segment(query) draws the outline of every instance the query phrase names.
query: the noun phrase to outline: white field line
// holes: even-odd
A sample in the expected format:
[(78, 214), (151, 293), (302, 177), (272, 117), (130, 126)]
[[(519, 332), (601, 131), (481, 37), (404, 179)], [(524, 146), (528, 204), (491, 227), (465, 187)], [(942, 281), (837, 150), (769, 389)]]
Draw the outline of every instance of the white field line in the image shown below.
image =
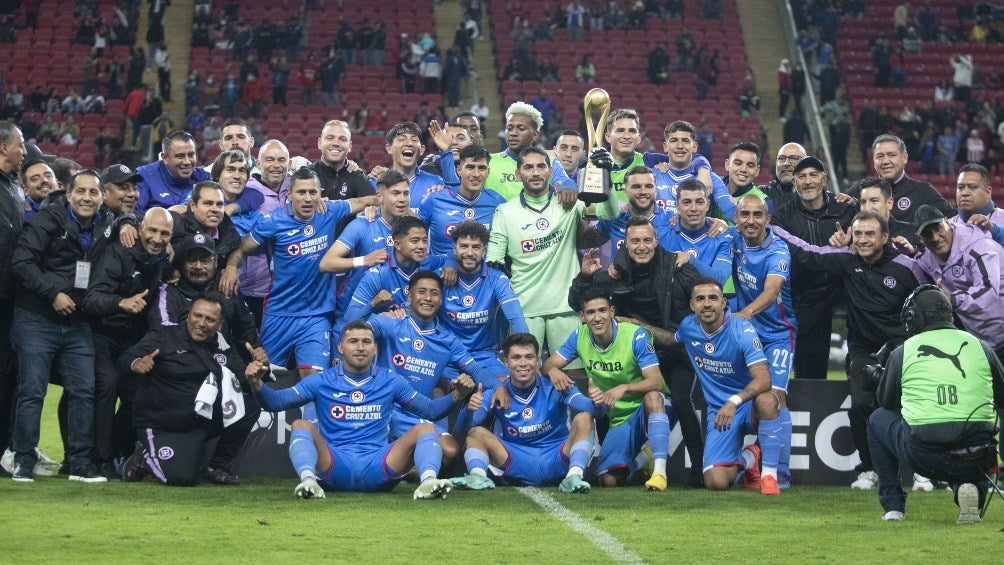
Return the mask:
[(643, 558), (630, 550), (614, 537), (608, 533), (595, 527), (576, 513), (568, 509), (542, 490), (534, 487), (519, 487), (518, 491), (529, 498), (554, 518), (568, 526), (573, 530), (583, 536), (617, 563), (622, 564), (644, 564)]

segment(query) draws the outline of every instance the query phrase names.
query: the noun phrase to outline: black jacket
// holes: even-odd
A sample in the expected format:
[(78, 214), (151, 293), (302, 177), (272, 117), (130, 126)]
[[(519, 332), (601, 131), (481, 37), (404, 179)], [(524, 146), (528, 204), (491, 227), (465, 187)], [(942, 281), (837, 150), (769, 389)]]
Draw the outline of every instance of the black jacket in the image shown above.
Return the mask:
[[(901, 179), (892, 185), (894, 202), (891, 216), (904, 223), (913, 225), (917, 209), (924, 204), (928, 204), (938, 209), (948, 218), (954, 216), (957, 212), (942, 196), (933, 186), (928, 183), (913, 179), (904, 174)], [(861, 181), (857, 181), (847, 190), (847, 194), (860, 200)]]
[(221, 270), (225, 265), (225, 258), (241, 245), (241, 238), (229, 216), (225, 215), (217, 228), (217, 235), (210, 234), (199, 224), (191, 210), (186, 210), (183, 215), (175, 212), (170, 212), (174, 221), (173, 231), (171, 241), (173, 247), (178, 250), (185, 238), (196, 233), (203, 233), (213, 238), (215, 243), (218, 265)]
[[(44, 316), (58, 323), (75, 323), (84, 320), (82, 304), (86, 290), (74, 288), (78, 261), (89, 261), (92, 265), (101, 255), (108, 241), (106, 232), (110, 224), (106, 216), (94, 217), (91, 243), (85, 253), (80, 241), (80, 234), (77, 224), (68, 216), (66, 206), (54, 205), (43, 208), (34, 215), (25, 226), (13, 254), (12, 269), (17, 280), (16, 305)], [(67, 294), (77, 305), (76, 311), (68, 316), (60, 316), (54, 310), (52, 304), (59, 292)]]
[(373, 195), (375, 191), (363, 171), (348, 172), (346, 166), (336, 170), (320, 160), (309, 165), (318, 175), (320, 181), (322, 196), (330, 200), (342, 200)]
[(790, 245), (802, 249), (807, 268), (826, 271), (842, 281), (847, 302), (848, 345), (851, 350), (872, 355), (890, 339), (906, 337), (900, 317), (903, 304), (907, 296), (919, 285), (916, 273), (919, 269), (914, 260), (900, 253), (889, 244), (884, 248), (882, 257), (870, 266), (864, 262), (859, 255), (846, 248), (812, 246), (794, 238), (781, 228), (774, 227), (774, 233), (786, 240)]
[(12, 256), (22, 229), (22, 219), (24, 211), (24, 204), (19, 194), (15, 180), (15, 176), (0, 170), (0, 303), (7, 307), (13, 302), (15, 280), (11, 266)]
[[(857, 209), (853, 204), (837, 202), (830, 191), (823, 191), (824, 205), (818, 210), (807, 210), (799, 197), (776, 209), (772, 216), (771, 222), (812, 245), (821, 246), (828, 245), (829, 238), (836, 232), (836, 223), (840, 223), (843, 229), (849, 228)], [(809, 291), (835, 286), (837, 278), (824, 271), (808, 268), (803, 258), (804, 253), (796, 246), (790, 245), (791, 254), (795, 266), (792, 270), (791, 289), (793, 296)]]
[(131, 248), (126, 248), (117, 242), (111, 242), (92, 268), (90, 285), (84, 298), (83, 307), (95, 332), (133, 342), (147, 332), (147, 313), (130, 314), (121, 309), (118, 304), (123, 298), (128, 298), (147, 290), (146, 302), (149, 309), (159, 287), (162, 275), (167, 265), (167, 253), (152, 258), (138, 239)]
[(758, 187), (767, 194), (773, 205), (772, 212), (780, 208), (795, 199), (797, 199), (797, 195), (794, 191), (792, 183), (783, 183), (776, 178), (767, 184)]
[[(202, 288), (192, 287), (183, 277), (175, 284), (163, 284), (148, 296), (148, 322), (151, 329), (161, 326), (184, 325), (193, 300), (207, 288), (215, 289), (219, 287), (219, 273)], [(246, 361), (250, 360), (245, 345), (246, 341), (256, 348), (261, 345), (254, 318), (247, 305), (242, 294), (238, 291), (235, 295), (225, 299), (223, 305), (223, 323), (220, 333), (233, 350)]]
[(695, 267), (688, 263), (679, 268), (675, 267), (677, 254), (657, 246), (655, 255), (649, 264), (641, 266), (633, 262), (623, 248), (616, 255), (614, 264), (620, 275), (620, 279), (612, 279), (606, 270), (601, 270), (592, 275), (579, 274), (573, 281), (569, 294), (568, 304), (575, 310), (579, 311), (579, 298), (586, 289), (594, 286), (607, 290), (613, 297), (617, 315), (631, 317), (652, 325), (675, 332), (680, 322), (692, 313), (689, 306), (691, 291), (694, 285), (701, 277)]
[[(138, 379), (138, 388), (133, 404), (134, 416), (133, 425), (137, 428), (151, 428), (162, 431), (183, 432), (211, 425), (211, 421), (196, 415), (194, 405), (197, 392), (210, 373), (220, 378), (222, 374), (221, 364), (227, 366), (237, 377), (244, 395), (246, 413), (257, 407), (244, 376), (245, 365), (239, 356), (233, 354), (235, 349), (221, 350), (215, 340), (201, 343), (192, 340), (185, 325), (153, 328), (135, 345), (124, 352), (118, 359), (119, 368), (126, 377)], [(155, 359), (154, 369), (144, 375), (133, 374), (131, 365), (137, 359), (159, 349), (160, 353)], [(220, 418), (220, 397), (218, 394), (214, 410), (214, 420)]]

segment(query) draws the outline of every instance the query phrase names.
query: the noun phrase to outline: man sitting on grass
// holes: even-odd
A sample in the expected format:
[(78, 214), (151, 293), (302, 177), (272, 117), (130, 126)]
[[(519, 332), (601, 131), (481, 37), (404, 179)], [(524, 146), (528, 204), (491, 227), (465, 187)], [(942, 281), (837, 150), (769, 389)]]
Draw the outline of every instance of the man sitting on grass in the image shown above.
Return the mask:
[[(471, 397), (465, 412), (461, 412), (461, 419), (473, 414), (471, 424), (481, 424), (492, 414), (494, 422), (493, 430), (481, 426), (473, 427), (467, 437), (466, 463), (469, 474), (452, 480), (454, 487), (473, 490), (493, 489), (495, 485), (487, 475), (488, 463), (503, 470), (503, 475), (523, 485), (540, 486), (559, 484), (559, 490), (568, 493), (588, 493), (591, 485), (582, 479), (590, 451), (590, 436), (593, 431), (592, 402), (573, 386), (560, 393), (539, 372), (538, 341), (531, 333), (517, 333), (506, 338), (502, 347), (505, 363), (510, 376), (505, 386), (512, 400), (509, 409), (483, 403), (481, 386)], [(569, 424), (569, 408), (573, 415)]]
[(344, 363), (306, 377), (293, 387), (277, 391), (263, 386), (260, 377), (250, 380), (255, 396), (267, 411), (287, 410), (317, 401), (318, 424), (301, 419), (293, 421), (289, 447), (290, 459), (301, 481), (294, 490), (298, 498), (324, 498), (323, 486), (334, 490), (360, 492), (392, 490), (414, 464), (419, 470), (421, 482), (414, 494), (415, 499), (443, 498), (452, 488), (451, 481), (437, 478), (443, 456), (434, 424), (427, 422), (419, 423), (395, 441), (387, 443), (388, 428), (395, 401), (403, 408), (428, 420), (437, 420), (447, 415), (454, 405), (473, 391), (473, 381), (466, 375), (460, 375), (453, 383), (455, 387), (451, 394), (432, 400), (419, 394), (401, 376), (372, 364), (378, 352), (373, 328), (365, 321), (353, 321), (344, 327), (338, 349)]

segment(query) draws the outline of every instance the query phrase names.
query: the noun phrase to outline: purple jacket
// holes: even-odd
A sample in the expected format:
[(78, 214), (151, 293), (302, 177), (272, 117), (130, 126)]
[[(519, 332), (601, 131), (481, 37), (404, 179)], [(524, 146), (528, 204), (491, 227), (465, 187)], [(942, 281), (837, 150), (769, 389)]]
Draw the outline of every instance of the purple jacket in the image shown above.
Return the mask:
[[(238, 267), (239, 283), (241, 291), (245, 296), (260, 297), (268, 296), (272, 283), (272, 273), (270, 267), (270, 260), (265, 247), (260, 247), (252, 253), (245, 255), (244, 259)], [(282, 206), (285, 202), (291, 178), (287, 176), (281, 185), (278, 194), (263, 184), (256, 178), (252, 177), (247, 184), (245, 190), (253, 190), (260, 193), (264, 200), (257, 211), (237, 216), (247, 221), (239, 222), (234, 218), (236, 226), (242, 237), (248, 234), (257, 218)]]
[(1004, 345), (1004, 304), (1001, 293), (1002, 265), (1001, 257), (1002, 249), (989, 235), (971, 224), (953, 224), (954, 237), (950, 254), (947, 260), (943, 262), (929, 250), (925, 250), (917, 262), (928, 280), (924, 282), (935, 284), (940, 280), (942, 288), (951, 295), (957, 314), (965, 329), (976, 335), (996, 349)]

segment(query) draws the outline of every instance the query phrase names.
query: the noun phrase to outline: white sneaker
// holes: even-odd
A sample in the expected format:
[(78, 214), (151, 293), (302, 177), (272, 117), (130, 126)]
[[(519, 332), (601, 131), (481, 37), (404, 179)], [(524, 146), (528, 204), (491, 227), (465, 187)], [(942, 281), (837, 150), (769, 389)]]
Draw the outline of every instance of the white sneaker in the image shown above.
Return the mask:
[(959, 486), (957, 496), (957, 501), (959, 508), (959, 514), (957, 520), (957, 524), (973, 524), (981, 522), (978, 487), (971, 483), (965, 483)]
[(4, 451), (3, 456), (0, 456), (0, 467), (7, 473), (13, 475), (15, 461), (14, 456), (14, 452), (9, 448)]
[(434, 478), (423, 480), (413, 494), (413, 499), (426, 499), (445, 498), (447, 494), (451, 491), (453, 486), (450, 480)]
[[(36, 447), (36, 463), (33, 470), (33, 474), (37, 476), (49, 477), (58, 475), (59, 463), (52, 460), (40, 450)], [(8, 447), (0, 458), (0, 465), (8, 474), (13, 474), (15, 463), (15, 453)]]
[(294, 493), (297, 498), (304, 499), (310, 499), (317, 498), (321, 499), (325, 498), (325, 493), (322, 487), (319, 485), (314, 477), (306, 477), (296, 486)]
[(905, 517), (904, 513), (900, 511), (887, 511), (882, 517), (882, 521), (904, 521)]
[(868, 490), (875, 488), (877, 481), (877, 474), (873, 471), (866, 471), (859, 474), (857, 479), (851, 485), (851, 489)]
[(931, 481), (927, 478), (915, 473), (914, 476), (914, 481), (912, 489), (914, 491), (927, 492), (931, 492), (934, 490), (934, 486)]

